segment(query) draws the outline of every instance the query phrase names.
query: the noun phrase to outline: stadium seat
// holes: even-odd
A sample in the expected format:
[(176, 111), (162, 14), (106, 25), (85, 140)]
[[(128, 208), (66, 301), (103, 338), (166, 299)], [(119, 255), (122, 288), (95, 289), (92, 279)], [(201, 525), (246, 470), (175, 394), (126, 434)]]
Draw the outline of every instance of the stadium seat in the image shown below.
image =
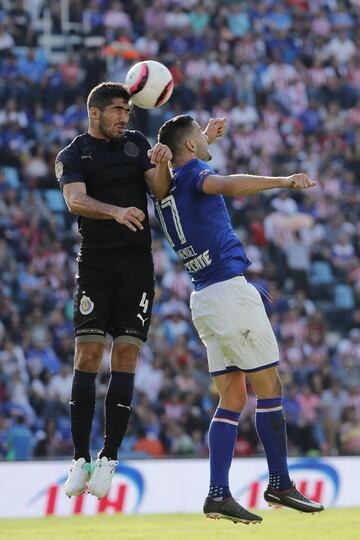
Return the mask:
[(333, 286), (336, 281), (331, 268), (330, 264), (325, 261), (314, 261), (311, 265), (308, 274), (308, 280), (311, 297), (315, 300), (320, 300), (330, 302), (332, 305), (333, 301)]
[(309, 283), (311, 285), (329, 285), (334, 283), (335, 279), (332, 272), (331, 266), (325, 261), (316, 261), (311, 264), (308, 275)]
[(349, 285), (345, 284), (337, 284), (334, 289), (334, 300), (335, 308), (339, 310), (349, 310), (353, 309), (355, 304), (354, 299), (353, 290)]
[(54, 212), (64, 212), (66, 209), (65, 203), (62, 195), (60, 191), (56, 189), (47, 189), (49, 190), (45, 190), (44, 194), (45, 200), (49, 209)]
[(18, 173), (17, 169), (13, 167), (5, 167), (4, 166), (3, 171), (5, 175), (5, 178), (9, 185), (13, 188), (18, 188), (20, 184)]

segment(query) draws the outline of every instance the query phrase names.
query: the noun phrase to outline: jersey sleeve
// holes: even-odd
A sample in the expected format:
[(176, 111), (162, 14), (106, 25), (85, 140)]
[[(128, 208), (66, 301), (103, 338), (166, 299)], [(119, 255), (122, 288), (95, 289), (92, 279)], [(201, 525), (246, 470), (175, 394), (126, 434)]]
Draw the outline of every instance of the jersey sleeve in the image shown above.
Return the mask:
[(144, 171), (146, 171), (154, 167), (155, 166), (151, 163), (149, 158), (147, 154), (148, 150), (152, 148), (146, 137), (139, 131), (135, 131), (134, 133), (136, 137), (136, 144), (138, 144), (140, 149), (140, 155), (141, 163), (142, 161), (144, 167)]
[(210, 175), (217, 174), (215, 170), (205, 162), (200, 160), (196, 160), (189, 173), (188, 180), (188, 184), (190, 189), (197, 192), (204, 193), (203, 189), (203, 185), (206, 177)]
[(66, 184), (74, 183), (79, 182), (85, 182), (81, 166), (81, 159), (80, 155), (74, 146), (70, 145), (61, 151), (57, 156), (55, 162), (55, 174), (61, 188)]

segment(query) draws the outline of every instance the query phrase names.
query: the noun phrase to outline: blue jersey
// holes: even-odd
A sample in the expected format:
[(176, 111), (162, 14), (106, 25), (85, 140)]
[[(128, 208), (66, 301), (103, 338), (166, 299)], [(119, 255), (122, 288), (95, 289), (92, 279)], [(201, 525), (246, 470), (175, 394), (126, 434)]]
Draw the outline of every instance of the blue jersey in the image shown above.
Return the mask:
[(209, 195), (203, 192), (203, 184), (207, 176), (217, 173), (202, 160), (192, 159), (183, 166), (175, 169), (170, 194), (160, 202), (155, 202), (156, 214), (167, 240), (184, 264), (187, 271), (191, 275), (195, 290), (199, 290), (217, 282), (223, 281), (239, 275), (251, 264), (247, 258), (243, 247), (233, 230), (228, 212), (223, 197), (219, 195)]

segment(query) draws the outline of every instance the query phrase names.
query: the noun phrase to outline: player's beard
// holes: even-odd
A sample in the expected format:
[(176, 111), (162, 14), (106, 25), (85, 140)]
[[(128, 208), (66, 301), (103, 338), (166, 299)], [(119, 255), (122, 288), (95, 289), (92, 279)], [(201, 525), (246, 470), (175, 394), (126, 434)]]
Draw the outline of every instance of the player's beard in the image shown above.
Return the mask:
[(104, 118), (102, 113), (100, 113), (98, 127), (99, 132), (105, 137), (111, 141), (116, 141), (120, 140), (123, 136), (126, 125), (124, 124), (121, 131), (110, 130), (106, 125)]

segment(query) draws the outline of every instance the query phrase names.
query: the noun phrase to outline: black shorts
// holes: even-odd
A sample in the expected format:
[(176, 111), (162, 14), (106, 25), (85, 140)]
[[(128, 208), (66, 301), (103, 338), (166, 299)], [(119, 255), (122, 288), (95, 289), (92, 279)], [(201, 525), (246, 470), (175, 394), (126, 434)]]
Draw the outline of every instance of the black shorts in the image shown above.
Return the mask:
[(154, 291), (154, 283), (153, 262), (150, 250), (142, 248), (128, 246), (106, 250), (83, 250), (78, 257), (79, 268), (74, 297), (74, 322), (75, 336), (79, 342), (100, 342), (104, 340), (106, 332), (111, 334), (115, 343), (122, 341), (138, 344), (146, 340), (150, 323)]

